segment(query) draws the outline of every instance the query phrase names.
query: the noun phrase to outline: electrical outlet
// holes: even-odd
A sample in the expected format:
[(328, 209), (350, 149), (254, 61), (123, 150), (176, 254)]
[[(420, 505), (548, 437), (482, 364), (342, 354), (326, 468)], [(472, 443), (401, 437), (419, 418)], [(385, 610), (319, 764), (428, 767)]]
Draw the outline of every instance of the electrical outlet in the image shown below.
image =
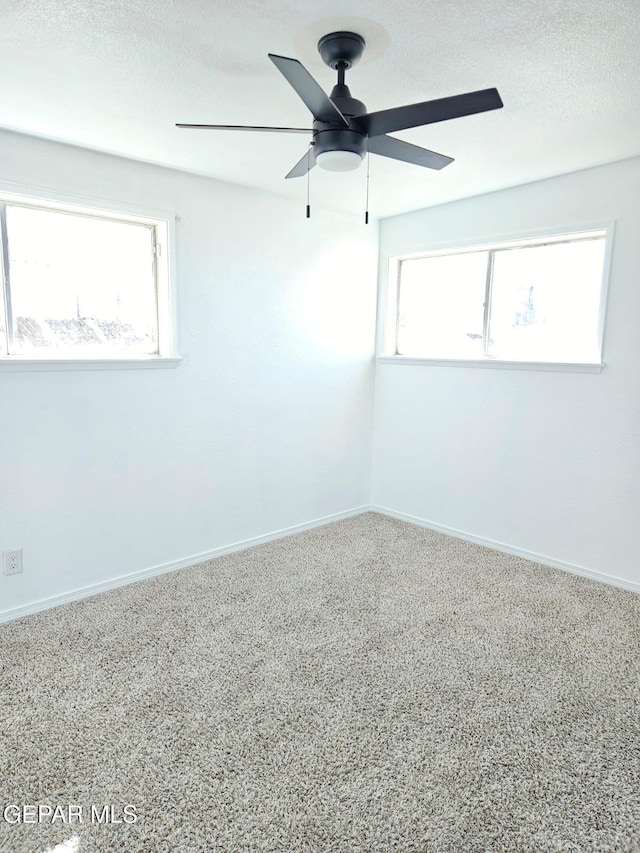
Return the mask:
[(3, 552), (3, 572), (5, 576), (17, 574), (23, 572), (23, 558), (22, 549), (17, 549), (15, 550), (7, 550)]

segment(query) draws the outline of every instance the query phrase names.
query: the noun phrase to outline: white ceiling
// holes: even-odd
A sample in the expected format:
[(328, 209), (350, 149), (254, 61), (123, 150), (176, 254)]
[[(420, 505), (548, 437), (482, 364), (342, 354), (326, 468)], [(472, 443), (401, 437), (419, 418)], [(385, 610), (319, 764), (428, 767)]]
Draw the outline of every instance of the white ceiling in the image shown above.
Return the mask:
[[(640, 154), (640, 3), (635, 0), (458, 0), (448, 3), (417, 0), (324, 0), (320, 2), (277, 0), (47, 0), (0, 0), (0, 126), (280, 193), (305, 203), (306, 179), (283, 180), (306, 149), (305, 136), (178, 130), (174, 122), (310, 126), (308, 111), (267, 57), (268, 51), (298, 58), (329, 92), (336, 74), (322, 63), (314, 45), (322, 34), (348, 28), (363, 35), (368, 45), (361, 63), (346, 75), (353, 95), (374, 110), (496, 86), (504, 99), (504, 109), (398, 133), (398, 137), (454, 157), (456, 162), (439, 172), (371, 156), (371, 216), (386, 216)], [(311, 175), (311, 202), (363, 216), (366, 168), (337, 175), (314, 169)]]

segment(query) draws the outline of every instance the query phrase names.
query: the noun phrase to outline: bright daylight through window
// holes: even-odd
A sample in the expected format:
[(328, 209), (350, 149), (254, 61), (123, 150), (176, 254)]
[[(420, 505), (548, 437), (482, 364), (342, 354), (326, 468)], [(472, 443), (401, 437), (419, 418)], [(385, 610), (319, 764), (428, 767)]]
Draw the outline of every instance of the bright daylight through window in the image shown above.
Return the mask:
[(0, 316), (2, 357), (6, 359), (143, 359), (171, 355), (168, 310), (167, 222), (137, 217), (0, 195), (0, 219), (2, 255), (3, 310)]
[(388, 305), (386, 354), (427, 359), (495, 360), (523, 362), (600, 363), (606, 231), (602, 230), (515, 243), (506, 243), (453, 252), (398, 259), (392, 267)]

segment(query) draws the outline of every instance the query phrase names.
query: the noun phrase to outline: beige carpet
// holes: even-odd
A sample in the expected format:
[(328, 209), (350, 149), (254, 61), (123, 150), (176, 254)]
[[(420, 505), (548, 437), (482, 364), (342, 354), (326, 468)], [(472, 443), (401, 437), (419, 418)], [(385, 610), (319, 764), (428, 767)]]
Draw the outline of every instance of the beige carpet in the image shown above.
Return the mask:
[[(55, 853), (295, 851), (482, 853), (489, 851), (640, 851), (639, 596), (373, 514), (367, 514), (1, 626), (0, 804), (81, 807), (82, 823), (55, 822), (10, 824), (0, 818), (0, 849), (5, 853)], [(107, 804), (119, 820), (126, 804), (135, 808), (136, 823), (94, 823), (90, 808)]]

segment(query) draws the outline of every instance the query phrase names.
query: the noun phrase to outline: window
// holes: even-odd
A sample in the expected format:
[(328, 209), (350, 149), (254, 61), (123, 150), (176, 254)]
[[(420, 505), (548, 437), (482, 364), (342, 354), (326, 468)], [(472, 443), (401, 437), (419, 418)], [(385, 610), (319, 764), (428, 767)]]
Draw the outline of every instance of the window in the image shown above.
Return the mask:
[(89, 360), (104, 359), (149, 359), (171, 355), (167, 245), (168, 222), (16, 196), (0, 195), (0, 227), (2, 258), (2, 311), (0, 315), (0, 360), (63, 359)]
[(600, 364), (606, 229), (510, 243), (475, 247), (470, 249), (394, 259), (391, 270), (385, 347), (387, 355), (429, 359)]

